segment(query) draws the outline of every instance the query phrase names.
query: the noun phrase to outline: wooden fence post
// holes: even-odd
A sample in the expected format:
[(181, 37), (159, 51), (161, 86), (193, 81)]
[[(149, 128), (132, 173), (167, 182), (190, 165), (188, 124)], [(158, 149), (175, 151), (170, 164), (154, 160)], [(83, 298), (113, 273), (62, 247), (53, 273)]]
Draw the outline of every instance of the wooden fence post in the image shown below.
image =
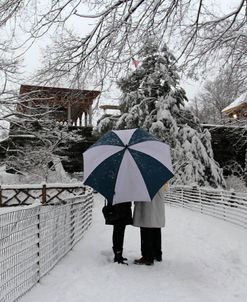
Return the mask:
[(46, 193), (46, 184), (43, 184), (42, 191), (42, 202), (41, 200), (42, 204), (45, 204), (47, 200), (46, 196), (47, 198)]

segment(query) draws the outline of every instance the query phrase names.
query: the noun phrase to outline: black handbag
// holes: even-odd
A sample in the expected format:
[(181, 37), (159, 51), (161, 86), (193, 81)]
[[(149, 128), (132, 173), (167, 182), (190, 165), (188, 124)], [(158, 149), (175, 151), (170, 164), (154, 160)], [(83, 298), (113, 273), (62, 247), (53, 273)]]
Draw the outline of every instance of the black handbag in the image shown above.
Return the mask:
[(104, 216), (106, 224), (113, 224), (119, 220), (120, 219), (119, 212), (120, 211), (117, 211), (116, 207), (115, 207), (110, 203), (105, 200), (105, 204), (103, 208), (102, 207), (102, 212)]

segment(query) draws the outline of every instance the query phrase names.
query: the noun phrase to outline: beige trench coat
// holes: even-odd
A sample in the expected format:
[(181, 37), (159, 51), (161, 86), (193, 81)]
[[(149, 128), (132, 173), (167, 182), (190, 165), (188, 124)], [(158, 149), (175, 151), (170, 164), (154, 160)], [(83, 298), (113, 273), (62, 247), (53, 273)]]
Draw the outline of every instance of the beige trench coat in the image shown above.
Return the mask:
[(135, 202), (133, 218), (133, 226), (139, 227), (160, 228), (165, 226), (165, 214), (164, 197), (164, 193), (167, 189), (164, 185), (157, 193), (154, 197), (152, 201), (153, 202)]

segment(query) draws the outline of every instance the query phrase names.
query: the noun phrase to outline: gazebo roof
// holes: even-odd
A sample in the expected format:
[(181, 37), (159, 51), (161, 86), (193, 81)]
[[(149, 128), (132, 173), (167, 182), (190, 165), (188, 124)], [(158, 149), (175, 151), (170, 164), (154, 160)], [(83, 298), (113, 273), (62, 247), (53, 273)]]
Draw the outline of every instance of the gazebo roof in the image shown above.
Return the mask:
[(222, 112), (223, 112), (229, 115), (229, 114), (233, 114), (234, 112), (242, 110), (243, 108), (247, 108), (247, 91), (243, 93), (235, 100), (222, 110)]
[(75, 89), (55, 87), (42, 86), (32, 85), (21, 85), (20, 90), (20, 96), (24, 96), (28, 99), (32, 98), (32, 100), (35, 100), (35, 103), (43, 103), (47, 102), (53, 104), (61, 104), (67, 108), (68, 103), (75, 104), (81, 108), (88, 109), (89, 105), (92, 105), (93, 101), (100, 93), (100, 91)]

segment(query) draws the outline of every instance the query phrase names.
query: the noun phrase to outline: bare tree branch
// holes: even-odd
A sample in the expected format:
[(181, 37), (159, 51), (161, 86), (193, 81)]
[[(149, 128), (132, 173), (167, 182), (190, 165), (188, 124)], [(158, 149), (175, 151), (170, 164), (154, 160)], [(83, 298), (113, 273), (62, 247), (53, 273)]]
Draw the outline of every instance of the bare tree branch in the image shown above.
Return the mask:
[[(238, 4), (230, 11), (222, 12), (214, 6), (210, 6), (206, 0), (112, 0), (93, 1), (67, 0), (54, 1), (48, 0), (46, 6), (41, 6), (40, 2), (25, 0), (14, 1), (4, 0), (0, 5), (0, 15), (4, 24), (13, 17), (17, 18), (20, 25), (27, 34), (27, 38), (22, 46), (30, 45), (35, 40), (51, 32), (55, 31), (53, 44), (47, 48), (47, 54), (44, 59), (44, 67), (40, 72), (40, 79), (46, 82), (54, 82), (58, 79), (65, 78), (69, 79), (72, 85), (83, 83), (84, 79), (90, 77), (98, 78), (100, 83), (108, 76), (117, 77), (121, 76), (128, 71), (133, 51), (137, 56), (149, 37), (158, 37), (161, 43), (168, 42), (170, 47), (176, 52), (180, 65), (192, 75), (202, 68), (206, 68), (217, 61), (219, 66), (231, 61), (231, 67), (244, 69), (246, 65), (246, 47), (247, 43), (246, 30), (246, 0), (239, 0)], [(80, 35), (71, 32), (67, 27), (67, 23), (72, 17), (92, 21), (88, 34)], [(82, 13), (82, 4), (88, 6), (90, 13)], [(29, 22), (23, 22), (21, 15), (25, 7), (25, 15)]]

